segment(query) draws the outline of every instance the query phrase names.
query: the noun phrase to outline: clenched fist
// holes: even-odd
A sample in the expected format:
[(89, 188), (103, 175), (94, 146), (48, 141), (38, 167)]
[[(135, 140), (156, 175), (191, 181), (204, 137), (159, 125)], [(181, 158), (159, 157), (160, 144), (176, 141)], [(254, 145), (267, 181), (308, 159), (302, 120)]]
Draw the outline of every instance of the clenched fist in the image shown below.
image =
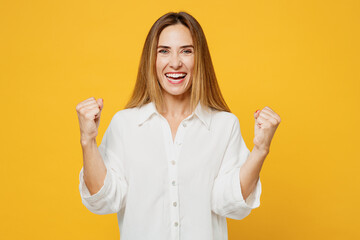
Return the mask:
[(271, 142), (275, 132), (281, 121), (281, 119), (279, 115), (270, 108), (266, 106), (266, 107), (259, 111), (259, 110), (254, 113), (255, 123), (255, 128), (254, 145), (259, 149), (264, 151), (265, 152), (269, 152)]
[(98, 134), (98, 129), (100, 121), (100, 118), (101, 112), (103, 108), (103, 99), (101, 99), (101, 98), (97, 100), (93, 97), (90, 98), (85, 100), (79, 103), (76, 107), (76, 109), (79, 121), (81, 137), (81, 142), (82, 144), (96, 139), (96, 137)]

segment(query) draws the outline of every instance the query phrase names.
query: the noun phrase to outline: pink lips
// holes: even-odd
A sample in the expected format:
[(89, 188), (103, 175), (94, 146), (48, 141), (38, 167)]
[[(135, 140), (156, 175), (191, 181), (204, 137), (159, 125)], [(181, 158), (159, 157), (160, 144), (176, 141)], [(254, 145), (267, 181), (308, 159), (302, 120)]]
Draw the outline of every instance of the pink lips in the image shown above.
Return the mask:
[(171, 80), (168, 78), (167, 79), (168, 81), (173, 84), (178, 84), (182, 83), (185, 79), (184, 77), (183, 79), (179, 81), (175, 81)]

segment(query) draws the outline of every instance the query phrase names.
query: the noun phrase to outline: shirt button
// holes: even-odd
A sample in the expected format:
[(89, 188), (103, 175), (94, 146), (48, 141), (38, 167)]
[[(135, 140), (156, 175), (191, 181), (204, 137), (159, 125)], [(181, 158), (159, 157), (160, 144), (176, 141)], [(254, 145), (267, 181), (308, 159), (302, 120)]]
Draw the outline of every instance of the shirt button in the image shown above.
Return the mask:
[(179, 225), (178, 222), (175, 222), (174, 225), (176, 227)]
[(172, 181), (172, 185), (175, 186), (176, 182), (174, 181)]
[(180, 147), (181, 143), (181, 142), (177, 142), (177, 143)]
[(182, 127), (186, 127), (187, 126), (186, 123), (181, 124), (184, 126)]
[(173, 202), (173, 206), (176, 207), (177, 206), (177, 202)]
[(175, 165), (177, 163), (175, 162), (177, 161), (173, 160), (171, 161), (172, 165)]

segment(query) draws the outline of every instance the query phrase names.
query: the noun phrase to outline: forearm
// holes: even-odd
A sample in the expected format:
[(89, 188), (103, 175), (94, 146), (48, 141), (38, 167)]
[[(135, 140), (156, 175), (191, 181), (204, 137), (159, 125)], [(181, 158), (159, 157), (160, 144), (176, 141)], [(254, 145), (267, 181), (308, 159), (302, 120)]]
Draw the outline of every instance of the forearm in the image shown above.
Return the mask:
[(97, 146), (96, 139), (89, 141), (81, 141), (81, 144), (83, 152), (83, 169), (84, 181), (91, 195), (97, 193), (101, 188), (103, 186), (106, 175), (106, 167), (101, 156)]
[(246, 199), (255, 188), (257, 182), (259, 178), (259, 176), (263, 163), (265, 159), (268, 154), (268, 151), (265, 151), (258, 149), (254, 146), (254, 147), (245, 163), (241, 166), (240, 175), (240, 179), (241, 191), (244, 199)]

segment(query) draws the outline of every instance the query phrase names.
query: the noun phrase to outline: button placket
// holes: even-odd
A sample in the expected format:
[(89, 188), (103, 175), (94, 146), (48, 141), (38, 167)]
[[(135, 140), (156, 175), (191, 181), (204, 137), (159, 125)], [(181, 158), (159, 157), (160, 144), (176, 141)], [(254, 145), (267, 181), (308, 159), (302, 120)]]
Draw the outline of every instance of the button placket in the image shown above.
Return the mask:
[(186, 131), (189, 127), (188, 119), (194, 115), (191, 115), (180, 123), (176, 133), (175, 139), (173, 140), (170, 126), (167, 120), (162, 117), (163, 121), (163, 127), (167, 151), (168, 160), (169, 192), (170, 212), (170, 220), (173, 224), (172, 233), (173, 239), (179, 239), (179, 235), (180, 215), (179, 195), (178, 180), (178, 165), (179, 157), (183, 143), (184, 136)]
[(173, 224), (172, 233), (173, 239), (179, 239), (179, 216), (178, 203), (179, 199), (178, 190), (178, 186), (177, 182), (178, 176), (177, 171), (178, 171), (177, 167), (177, 163), (180, 150), (177, 145), (178, 139), (181, 139), (180, 135), (182, 134), (182, 130), (180, 127), (177, 131), (174, 141), (173, 141), (170, 127), (166, 119), (163, 118), (164, 133), (166, 144), (168, 160), (169, 192), (170, 198), (169, 200), (171, 205), (169, 211), (170, 209), (170, 220)]

